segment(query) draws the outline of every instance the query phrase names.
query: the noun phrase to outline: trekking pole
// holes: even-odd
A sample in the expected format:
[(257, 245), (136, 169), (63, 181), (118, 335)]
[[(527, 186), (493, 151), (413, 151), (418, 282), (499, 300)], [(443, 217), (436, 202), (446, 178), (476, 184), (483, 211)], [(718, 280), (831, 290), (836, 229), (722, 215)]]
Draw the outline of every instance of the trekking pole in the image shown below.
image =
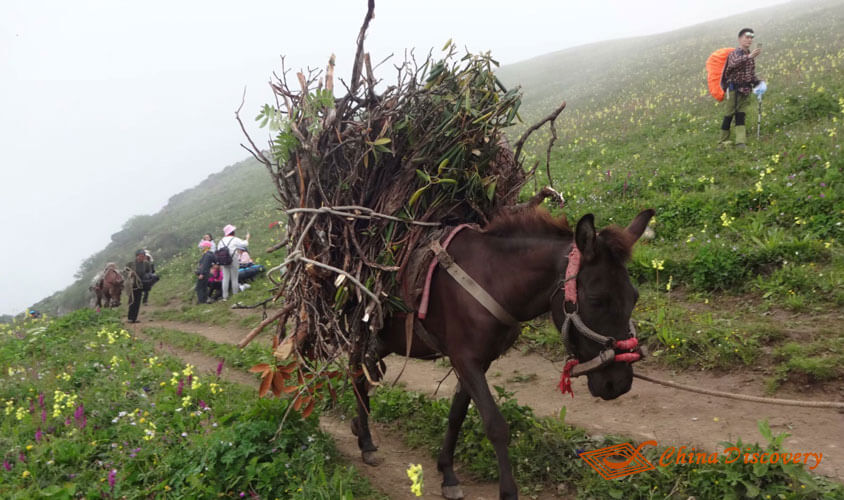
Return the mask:
[(758, 103), (757, 130), (757, 141), (760, 137), (761, 126), (762, 116), (762, 98), (767, 89), (767, 85), (765, 81), (760, 81), (753, 89), (753, 93), (756, 95)]

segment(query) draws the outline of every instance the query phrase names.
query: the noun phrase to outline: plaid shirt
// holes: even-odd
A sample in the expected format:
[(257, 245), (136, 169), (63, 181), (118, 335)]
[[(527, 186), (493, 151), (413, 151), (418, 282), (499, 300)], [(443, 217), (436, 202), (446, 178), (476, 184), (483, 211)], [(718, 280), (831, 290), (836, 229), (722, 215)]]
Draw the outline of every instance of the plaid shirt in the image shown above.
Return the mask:
[(726, 81), (730, 89), (735, 90), (742, 94), (746, 95), (751, 93), (752, 89), (760, 80), (756, 77), (755, 70), (755, 59), (750, 57), (748, 53), (740, 47), (729, 54), (726, 65), (725, 71)]

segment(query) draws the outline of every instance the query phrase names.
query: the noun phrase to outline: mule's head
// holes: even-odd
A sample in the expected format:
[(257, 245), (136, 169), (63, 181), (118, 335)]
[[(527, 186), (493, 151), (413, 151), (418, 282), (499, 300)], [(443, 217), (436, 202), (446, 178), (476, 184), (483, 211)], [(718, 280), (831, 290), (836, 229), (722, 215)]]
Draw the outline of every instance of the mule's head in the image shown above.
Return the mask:
[[(573, 238), (581, 256), (580, 266), (576, 276), (576, 304), (564, 303), (563, 307), (570, 312), (574, 310), (585, 328), (578, 326), (575, 321), (563, 334), (567, 336), (566, 342), (572, 354), (582, 363), (592, 360), (608, 349), (607, 342), (627, 340), (632, 334), (630, 323), (632, 312), (638, 298), (638, 292), (630, 280), (626, 265), (630, 257), (634, 243), (639, 239), (654, 214), (654, 210), (645, 210), (637, 215), (627, 228), (610, 227), (596, 233), (593, 216), (589, 213), (579, 220)], [(587, 373), (589, 390), (593, 395), (607, 400), (617, 398), (630, 390), (632, 384), (633, 372), (630, 363), (616, 360)], [(606, 339), (603, 343), (583, 330), (590, 329)]]

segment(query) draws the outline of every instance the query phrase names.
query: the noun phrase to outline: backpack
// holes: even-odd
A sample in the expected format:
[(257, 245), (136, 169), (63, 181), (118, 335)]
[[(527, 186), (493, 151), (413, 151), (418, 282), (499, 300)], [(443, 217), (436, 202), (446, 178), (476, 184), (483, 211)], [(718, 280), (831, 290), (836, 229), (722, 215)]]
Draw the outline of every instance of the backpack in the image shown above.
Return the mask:
[(720, 102), (724, 100), (726, 87), (727, 87), (724, 76), (724, 72), (728, 56), (736, 49), (732, 47), (717, 49), (707, 59), (705, 65), (707, 76), (708, 89), (713, 98)]
[[(232, 257), (227, 244), (223, 244), (222, 238), (217, 249), (214, 254), (217, 263), (223, 266), (227, 266), (232, 264)], [(229, 243), (232, 241), (231, 238)]]

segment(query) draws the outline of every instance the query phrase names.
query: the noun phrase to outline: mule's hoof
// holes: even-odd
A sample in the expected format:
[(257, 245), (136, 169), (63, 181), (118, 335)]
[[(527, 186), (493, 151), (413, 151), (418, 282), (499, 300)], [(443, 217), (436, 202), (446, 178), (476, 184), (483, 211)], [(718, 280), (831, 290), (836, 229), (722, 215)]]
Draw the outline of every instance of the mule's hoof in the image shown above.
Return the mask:
[(380, 465), (383, 461), (383, 459), (377, 455), (376, 451), (363, 451), (362, 454), (362, 458), (364, 463), (371, 466), (375, 466)]
[(461, 487), (458, 485), (447, 486), (443, 485), (442, 488), (442, 496), (449, 500), (456, 500), (463, 499), (464, 497)]

